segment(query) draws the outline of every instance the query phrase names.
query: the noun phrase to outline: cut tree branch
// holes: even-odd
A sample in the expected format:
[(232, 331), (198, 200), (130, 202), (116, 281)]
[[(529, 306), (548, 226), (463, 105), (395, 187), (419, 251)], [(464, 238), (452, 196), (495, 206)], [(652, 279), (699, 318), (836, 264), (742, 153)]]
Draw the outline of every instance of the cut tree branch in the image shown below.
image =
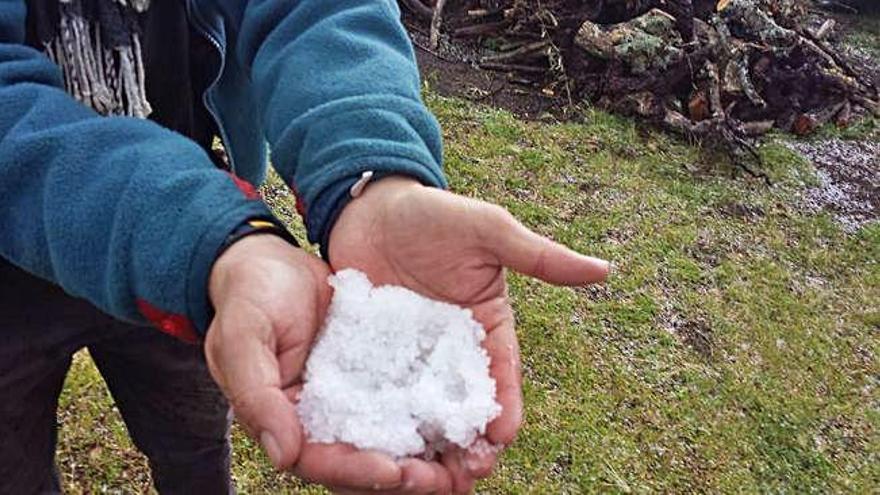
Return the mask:
[(430, 34), (430, 44), (431, 48), (436, 50), (439, 46), (440, 32), (440, 28), (443, 21), (443, 11), (448, 0), (437, 0), (433, 13), (431, 21)]

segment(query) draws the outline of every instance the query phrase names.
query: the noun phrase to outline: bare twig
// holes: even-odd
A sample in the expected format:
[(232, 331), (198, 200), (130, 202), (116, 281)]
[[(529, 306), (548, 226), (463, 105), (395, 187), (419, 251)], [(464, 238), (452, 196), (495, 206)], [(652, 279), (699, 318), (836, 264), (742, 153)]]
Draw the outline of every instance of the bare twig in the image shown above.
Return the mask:
[(448, 0), (437, 0), (433, 13), (431, 21), (430, 34), (430, 44), (431, 48), (436, 50), (439, 45), (440, 33), (440, 29), (443, 19), (443, 11)]
[(412, 38), (412, 42), (415, 47), (441, 60), (452, 63), (459, 63), (460, 61), (445, 56), (435, 50), (432, 50), (431, 48), (424, 45), (417, 40)]
[(812, 34), (816, 40), (822, 40), (829, 34), (836, 24), (836, 21), (832, 19), (826, 19), (823, 23), (819, 28), (815, 30)]
[(499, 54), (484, 57), (483, 62), (498, 62), (510, 60), (522, 57), (544, 49), (551, 45), (551, 40), (542, 40), (535, 42), (525, 44), (514, 50)]
[(478, 36), (487, 34), (498, 33), (511, 24), (510, 20), (501, 20), (501, 21), (482, 23), (461, 27), (454, 29), (452, 35), (455, 37)]
[(540, 74), (547, 72), (545, 67), (541, 67), (517, 64), (507, 64), (491, 62), (483, 62), (479, 64), (482, 69), (506, 72), (516, 72)]

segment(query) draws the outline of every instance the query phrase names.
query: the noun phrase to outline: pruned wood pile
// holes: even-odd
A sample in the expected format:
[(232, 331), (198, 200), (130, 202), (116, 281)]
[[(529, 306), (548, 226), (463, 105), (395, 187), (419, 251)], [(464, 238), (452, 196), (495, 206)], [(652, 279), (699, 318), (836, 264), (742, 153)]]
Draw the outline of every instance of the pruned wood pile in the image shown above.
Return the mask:
[(593, 102), (611, 110), (639, 116), (672, 130), (698, 138), (720, 141), (746, 161), (753, 150), (747, 140), (776, 128), (804, 136), (827, 122), (846, 127), (855, 115), (880, 112), (877, 75), (851, 64), (830, 41), (837, 23), (806, 0), (398, 0), (410, 20), (429, 34), (429, 44), (435, 48), (442, 40), (493, 48), (475, 60), (482, 68), (507, 73), (511, 82), (533, 86), (547, 94)]

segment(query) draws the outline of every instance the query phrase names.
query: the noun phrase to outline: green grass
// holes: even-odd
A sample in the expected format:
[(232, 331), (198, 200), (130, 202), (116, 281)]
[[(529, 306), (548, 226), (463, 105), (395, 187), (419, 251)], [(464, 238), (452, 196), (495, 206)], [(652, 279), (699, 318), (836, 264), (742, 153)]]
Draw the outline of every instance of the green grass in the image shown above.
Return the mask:
[[(840, 14), (837, 19), (844, 25), (842, 40), (843, 44), (856, 49), (874, 60), (875, 66), (880, 57), (880, 7), (869, 7), (870, 0), (856, 6), (864, 12), (858, 15)], [(814, 139), (837, 138), (852, 140), (880, 140), (880, 116), (873, 116), (869, 114), (853, 122), (845, 128), (839, 128), (832, 123), (824, 125), (813, 135), (804, 139)], [(861, 67), (857, 64), (856, 66), (869, 81), (871, 79), (870, 68)], [(837, 29), (841, 29), (839, 23)]]
[[(811, 167), (776, 143), (762, 148), (774, 186), (769, 188), (664, 135), (641, 129), (624, 119), (590, 111), (581, 123), (525, 123), (504, 112), (430, 94), (427, 101), (445, 127), (447, 171), (454, 191), (505, 205), (529, 226), (579, 250), (611, 259), (619, 268), (605, 286), (573, 289), (552, 287), (513, 274), (511, 283), (524, 359), (526, 422), (517, 443), (505, 454), (496, 474), (478, 487), (484, 493), (681, 492), (873, 492), (880, 477), (880, 392), (878, 388), (880, 341), (880, 227), (876, 224), (848, 237), (826, 215), (805, 215), (793, 205), (797, 192), (814, 180)], [(149, 483), (143, 459), (134, 453), (101, 382), (85, 356), (80, 356), (64, 390), (59, 462), (70, 492), (140, 491)], [(295, 492), (303, 488), (290, 478), (274, 474), (254, 444), (236, 432), (235, 475), (242, 493)], [(277, 178), (268, 187), (276, 204), (292, 222), (290, 197), (281, 195)]]
[(876, 9), (872, 12), (865, 13), (858, 15), (847, 15), (841, 16), (845, 21), (851, 23), (844, 37), (844, 41), (852, 45), (863, 49), (870, 55), (874, 57), (880, 57), (880, 11)]

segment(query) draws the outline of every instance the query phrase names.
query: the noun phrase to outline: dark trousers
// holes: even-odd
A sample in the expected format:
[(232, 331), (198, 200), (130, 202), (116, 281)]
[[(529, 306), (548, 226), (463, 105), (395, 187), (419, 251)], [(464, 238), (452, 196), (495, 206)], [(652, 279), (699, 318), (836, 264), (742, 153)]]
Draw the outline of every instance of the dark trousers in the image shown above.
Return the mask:
[(60, 493), (60, 487), (54, 463), (58, 398), (74, 352), (87, 347), (109, 388), (135, 444), (149, 458), (154, 484), (160, 493), (187, 493), (210, 494), (231, 492), (229, 430), (231, 417), (227, 403), (210, 377), (200, 347), (184, 344), (153, 329), (122, 323), (104, 315), (87, 302), (71, 297), (55, 286), (23, 272), (0, 258), (0, 494)]

